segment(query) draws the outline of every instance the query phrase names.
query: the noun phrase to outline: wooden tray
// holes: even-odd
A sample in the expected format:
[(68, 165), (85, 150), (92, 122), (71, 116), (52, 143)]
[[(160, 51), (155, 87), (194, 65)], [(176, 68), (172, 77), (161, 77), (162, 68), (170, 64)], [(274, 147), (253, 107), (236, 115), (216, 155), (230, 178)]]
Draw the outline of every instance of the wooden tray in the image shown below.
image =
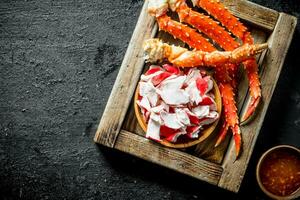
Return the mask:
[[(108, 147), (117, 149), (149, 161), (169, 168), (234, 192), (238, 191), (260, 130), (266, 113), (290, 44), (297, 21), (295, 17), (269, 9), (247, 1), (237, 0), (224, 0), (223, 3), (250, 28), (256, 43), (261, 43), (267, 41), (269, 45), (269, 50), (256, 58), (260, 67), (260, 74), (262, 86), (262, 103), (258, 108), (255, 116), (253, 120), (247, 124), (241, 126), (243, 142), (242, 147), (243, 151), (239, 159), (235, 162), (235, 151), (233, 142), (229, 134), (224, 143), (216, 148), (213, 147), (217, 135), (213, 134), (203, 142), (193, 147), (179, 150), (166, 147), (145, 138), (145, 134), (139, 125), (135, 116), (132, 101), (135, 90), (141, 74), (145, 68), (142, 45), (144, 40), (157, 36), (169, 42), (179, 44), (164, 33), (158, 33), (155, 18), (148, 15), (147, 10), (147, 0), (146, 0), (143, 7), (115, 83), (108, 101), (97, 131), (95, 135), (94, 141)], [(243, 78), (240, 84), (237, 102), (240, 116), (244, 114), (243, 108), (249, 103), (247, 79)]]

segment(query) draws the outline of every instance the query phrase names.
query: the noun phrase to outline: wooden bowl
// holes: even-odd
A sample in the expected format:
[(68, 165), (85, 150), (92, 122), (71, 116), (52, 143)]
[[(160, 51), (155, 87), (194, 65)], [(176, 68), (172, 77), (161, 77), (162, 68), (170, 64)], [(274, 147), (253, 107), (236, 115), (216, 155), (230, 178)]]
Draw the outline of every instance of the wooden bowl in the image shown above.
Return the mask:
[[(265, 165), (266, 165), (265, 160), (270, 159), (275, 159), (275, 158), (271, 156), (276, 154), (276, 158), (280, 153), (285, 152), (284, 156), (285, 155), (293, 155), (298, 157), (299, 159), (300, 155), (300, 151), (298, 148), (288, 145), (278, 145), (266, 151), (260, 158), (257, 164), (256, 171), (256, 179), (259, 186), (264, 193), (268, 196), (273, 199), (284, 200), (296, 199), (300, 197), (300, 187), (299, 187), (293, 192), (292, 193), (285, 196), (280, 196), (276, 194), (273, 193), (266, 188), (262, 181), (261, 173), (265, 174), (267, 172), (261, 172), (264, 164)], [(269, 167), (272, 170), (276, 170), (273, 168)]]
[[(190, 139), (186, 141), (182, 142), (180, 142), (172, 143), (164, 139), (159, 142), (160, 143), (165, 146), (173, 148), (185, 148), (190, 147), (199, 143), (206, 139), (215, 129), (217, 126), (220, 116), (215, 122), (209, 125), (205, 126), (205, 129), (201, 130), (201, 134), (198, 138), (194, 139)], [(134, 102), (134, 106), (135, 114), (137, 118), (137, 120), (141, 127), (146, 133), (147, 129), (147, 125), (144, 119), (139, 106), (137, 104), (138, 97), (139, 85), (136, 89), (135, 93)], [(218, 87), (215, 81), (212, 79), (214, 84), (213, 88), (213, 92), (215, 96), (217, 111), (220, 115), (221, 114), (222, 106), (222, 102), (220, 92)]]

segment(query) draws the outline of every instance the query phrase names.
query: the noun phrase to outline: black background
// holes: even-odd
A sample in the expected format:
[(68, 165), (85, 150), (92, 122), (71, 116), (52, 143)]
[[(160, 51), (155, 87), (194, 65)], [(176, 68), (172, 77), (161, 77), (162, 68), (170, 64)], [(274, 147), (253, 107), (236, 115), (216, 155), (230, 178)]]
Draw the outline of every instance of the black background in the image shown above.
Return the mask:
[[(143, 0), (132, 0), (116, 1), (106, 0), (88, 1), (84, 0), (74, 1), (69, 0), (53, 1), (48, 0), (42, 1), (1, 1), (0, 6), (0, 120), (0, 199), (203, 199), (267, 199), (259, 189), (255, 179), (255, 166), (260, 155), (269, 148), (278, 144), (288, 144), (300, 147), (300, 61), (299, 57), (300, 39), (300, 28), (298, 24), (274, 94), (239, 193), (235, 194), (133, 157), (94, 144), (92, 140), (98, 123), (104, 109), (143, 3)], [(300, 7), (298, 0), (253, 0), (261, 5), (296, 16), (299, 20)]]

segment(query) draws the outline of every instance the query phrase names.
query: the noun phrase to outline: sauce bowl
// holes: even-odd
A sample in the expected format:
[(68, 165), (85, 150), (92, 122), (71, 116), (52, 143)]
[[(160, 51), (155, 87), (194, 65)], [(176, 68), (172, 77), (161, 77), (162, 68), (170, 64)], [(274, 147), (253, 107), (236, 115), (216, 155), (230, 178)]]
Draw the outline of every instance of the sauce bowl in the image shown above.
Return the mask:
[(295, 147), (287, 145), (280, 145), (272, 148), (266, 151), (261, 157), (258, 162), (256, 169), (256, 177), (258, 184), (261, 189), (265, 194), (273, 199), (285, 200), (294, 199), (300, 197), (300, 150)]

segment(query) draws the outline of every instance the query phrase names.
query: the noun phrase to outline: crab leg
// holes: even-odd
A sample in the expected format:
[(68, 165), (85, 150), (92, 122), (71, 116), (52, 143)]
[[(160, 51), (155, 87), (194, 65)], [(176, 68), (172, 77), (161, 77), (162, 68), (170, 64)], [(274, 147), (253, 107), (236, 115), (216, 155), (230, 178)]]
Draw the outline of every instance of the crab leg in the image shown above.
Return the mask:
[(165, 15), (161, 15), (163, 16), (157, 17), (157, 19), (158, 25), (160, 30), (163, 30), (169, 33), (175, 37), (183, 41), (188, 44), (191, 48), (196, 48), (200, 46), (203, 46), (204, 51), (211, 51), (215, 49), (213, 45), (206, 40), (208, 39), (206, 39), (199, 34), (198, 34), (196, 30), (185, 25), (179, 22), (172, 20), (169, 16)]
[(211, 52), (199, 51), (200, 50), (194, 51), (190, 51), (185, 48), (171, 45), (164, 43), (157, 39), (150, 39), (145, 41), (144, 46), (145, 53), (146, 55), (146, 59), (150, 62), (155, 62), (161, 60), (165, 58), (170, 62), (175, 65), (179, 67), (209, 66), (213, 66), (220, 65), (227, 63), (232, 63), (236, 64), (248, 59), (261, 52), (267, 48), (267, 43), (261, 44), (250, 45), (246, 44), (232, 51), (215, 51)]
[[(210, 48), (203, 49), (203, 47), (208, 45), (203, 45), (205, 43), (211, 44), (204, 39), (201, 46), (199, 41), (198, 45), (192, 46), (193, 42), (198, 41), (192, 38), (188, 41), (190, 35), (200, 35), (199, 38), (202, 37), (199, 33), (193, 32), (190, 34), (186, 34), (187, 38), (182, 37), (186, 31), (184, 33), (182, 30), (181, 23), (175, 24), (175, 26), (171, 26), (167, 23), (161, 23), (165, 26), (160, 25), (160, 29), (162, 29), (172, 34), (176, 37), (182, 40), (187, 43), (195, 49), (211, 52), (215, 50), (210, 44)], [(154, 14), (157, 18), (159, 23), (163, 17), (159, 17), (165, 15), (168, 5), (168, 0), (149, 0), (149, 6), (151, 2), (150, 10), (150, 14)], [(226, 88), (226, 90), (229, 95), (234, 96), (232, 87), (229, 83), (234, 81), (227, 77), (227, 79), (221, 76), (227, 76), (226, 68), (216, 67), (216, 77), (219, 87)], [(240, 149), (241, 144), (240, 129), (239, 131), (238, 120), (236, 124), (229, 124), (233, 132), (236, 146), (236, 151), (238, 157)], [(224, 107), (228, 106), (228, 110), (232, 110), (233, 107), (236, 110), (234, 98), (229, 101), (230, 106), (223, 103)], [(225, 113), (225, 118), (228, 119), (230, 113), (235, 113), (232, 111)], [(229, 68), (229, 70), (236, 71), (237, 68)], [(161, 54), (163, 52), (157, 52), (152, 55)], [(224, 94), (221, 96), (227, 96), (228, 94)], [(169, 22), (170, 22), (170, 18), (167, 18)], [(178, 32), (180, 37), (177, 36)], [(233, 120), (227, 120), (231, 122)], [(165, 21), (167, 21), (165, 16)], [(224, 102), (224, 97), (223, 100)]]
[(192, 0), (194, 6), (198, 6), (205, 10), (216, 19), (220, 21), (226, 28), (236, 36), (241, 39), (243, 39), (246, 32), (247, 32), (247, 28), (235, 17), (231, 14), (219, 0)]
[[(208, 16), (194, 11), (190, 8), (186, 4), (185, 0), (175, 0), (170, 6), (172, 10), (177, 12), (180, 20), (181, 21), (191, 25), (209, 37), (219, 45), (219, 46), (228, 51), (233, 50), (239, 47), (239, 43), (221, 26), (215, 21)], [(229, 126), (228, 122), (225, 119), (219, 133), (219, 136), (216, 142), (215, 147), (216, 147), (224, 140), (228, 130)], [(233, 88), (236, 88), (237, 83), (236, 79), (237, 77), (238, 65), (230, 65), (230, 68), (227, 68), (232, 79), (231, 84)]]
[[(144, 48), (146, 55), (146, 59), (150, 62), (155, 62), (166, 58), (172, 63), (179, 67), (204, 66), (213, 66), (217, 65), (220, 66), (221, 64), (229, 62), (234, 63), (238, 63), (263, 50), (267, 48), (267, 44), (255, 45), (247, 45), (238, 48), (231, 52), (223, 52), (215, 51), (211, 52), (197, 51), (190, 51), (185, 48), (174, 46), (169, 45), (164, 43), (157, 39), (151, 39), (146, 41), (145, 40)], [(216, 71), (216, 77), (219, 83), (220, 91), (222, 95), (223, 103), (225, 110), (225, 118), (233, 133), (235, 142), (236, 150), (236, 156), (238, 157), (240, 150), (241, 142), (241, 138), (239, 126), (234, 97), (233, 89), (231, 85), (230, 79), (224, 71), (227, 72), (227, 68), (215, 67)]]
[[(215, 48), (210, 42), (194, 29), (190, 27), (176, 21), (172, 20), (169, 16), (165, 15), (163, 15), (156, 18), (159, 26), (159, 29), (167, 32), (174, 36), (174, 37), (179, 39), (187, 44), (192, 48), (199, 49), (201, 46), (201, 50), (208, 52), (212, 52), (216, 50)], [(236, 66), (232, 64), (228, 63), (226, 63), (226, 68), (230, 68), (231, 70), (235, 70)]]
[[(224, 5), (218, 0), (192, 0), (194, 5), (196, 5), (204, 9), (216, 19), (220, 21), (226, 28), (245, 43), (253, 45), (254, 41), (250, 33), (244, 25), (226, 9)], [(260, 100), (261, 96), (261, 91), (259, 78), (258, 73), (258, 66), (254, 58), (244, 61), (244, 67), (246, 71), (249, 82), (250, 94), (251, 98), (249, 106), (246, 110), (246, 114), (243, 117), (241, 121), (247, 120), (254, 112)]]
[(189, 8), (185, 1), (186, 0), (176, 0), (177, 4), (171, 4), (170, 6), (172, 10), (177, 12), (179, 17), (180, 21), (189, 24), (205, 34), (218, 44), (219, 46), (228, 51), (231, 51), (235, 49), (240, 46), (239, 43), (235, 41), (235, 40), (222, 26), (218, 25), (220, 23), (215, 21), (208, 16), (192, 10), (193, 9)]

